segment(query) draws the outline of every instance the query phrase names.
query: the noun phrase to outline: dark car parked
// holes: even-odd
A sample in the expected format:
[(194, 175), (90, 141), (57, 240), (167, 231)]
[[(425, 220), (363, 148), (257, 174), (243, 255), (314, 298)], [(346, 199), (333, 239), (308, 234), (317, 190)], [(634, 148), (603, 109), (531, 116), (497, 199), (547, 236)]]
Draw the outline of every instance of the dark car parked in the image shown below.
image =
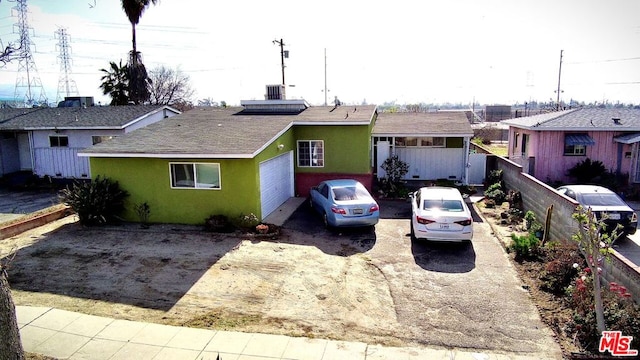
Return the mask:
[(612, 231), (620, 224), (623, 228), (624, 233), (629, 234), (635, 234), (638, 220), (636, 214), (633, 209), (626, 204), (616, 193), (602, 186), (588, 185), (567, 185), (557, 188), (557, 191), (575, 200), (581, 205), (586, 208), (590, 208), (596, 216), (597, 220), (604, 219), (606, 226), (605, 231)]

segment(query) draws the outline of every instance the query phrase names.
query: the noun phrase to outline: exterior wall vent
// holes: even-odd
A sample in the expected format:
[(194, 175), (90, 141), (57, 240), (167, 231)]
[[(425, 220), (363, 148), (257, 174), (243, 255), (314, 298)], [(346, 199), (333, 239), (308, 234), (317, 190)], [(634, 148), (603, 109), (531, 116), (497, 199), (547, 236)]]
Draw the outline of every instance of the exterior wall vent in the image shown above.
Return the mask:
[(282, 100), (286, 99), (285, 92), (285, 86), (283, 85), (267, 85), (266, 88), (266, 92), (265, 99), (268, 100)]

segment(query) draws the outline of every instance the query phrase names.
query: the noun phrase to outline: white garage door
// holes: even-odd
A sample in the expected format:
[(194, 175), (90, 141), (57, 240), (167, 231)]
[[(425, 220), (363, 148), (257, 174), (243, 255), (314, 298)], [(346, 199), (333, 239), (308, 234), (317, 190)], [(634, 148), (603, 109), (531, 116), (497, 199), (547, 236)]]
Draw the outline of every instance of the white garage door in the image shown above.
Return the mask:
[(259, 164), (260, 178), (261, 208), (263, 219), (276, 209), (287, 200), (294, 195), (294, 180), (293, 157), (293, 151), (287, 153), (265, 161)]

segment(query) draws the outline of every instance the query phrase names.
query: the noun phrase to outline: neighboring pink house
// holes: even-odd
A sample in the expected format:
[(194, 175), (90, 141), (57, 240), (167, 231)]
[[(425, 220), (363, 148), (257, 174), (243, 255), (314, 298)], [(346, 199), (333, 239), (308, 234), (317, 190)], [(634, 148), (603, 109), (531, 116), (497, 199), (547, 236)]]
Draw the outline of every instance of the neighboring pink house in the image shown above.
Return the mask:
[(523, 171), (545, 182), (559, 181), (567, 183), (573, 181), (568, 175), (568, 170), (588, 158), (594, 161), (601, 161), (608, 170), (614, 173), (628, 175), (629, 184), (640, 183), (639, 149), (640, 137), (640, 109), (622, 109), (578, 108), (526, 117), (501, 121), (509, 126), (509, 146), (508, 155), (509, 159), (523, 166)]

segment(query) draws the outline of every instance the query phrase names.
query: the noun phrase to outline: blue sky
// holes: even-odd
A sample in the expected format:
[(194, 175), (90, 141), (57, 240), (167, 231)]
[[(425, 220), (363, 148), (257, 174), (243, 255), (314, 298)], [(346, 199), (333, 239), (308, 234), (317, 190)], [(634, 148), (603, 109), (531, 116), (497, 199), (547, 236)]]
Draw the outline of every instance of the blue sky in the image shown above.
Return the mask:
[[(285, 72), (288, 97), (305, 99), (316, 106), (324, 103), (325, 61), (329, 104), (336, 95), (344, 103), (386, 103), (447, 102), (468, 104), (474, 99), (481, 104), (520, 103), (531, 100), (546, 101), (556, 98), (560, 52), (564, 50), (561, 84), (562, 100), (599, 101), (640, 103), (640, 0), (551, 0), (489, 1), (485, 0), (373, 1), (251, 1), (161, 0), (144, 13), (137, 28), (138, 47), (149, 70), (159, 65), (180, 69), (191, 77), (196, 99), (208, 98), (237, 105), (243, 99), (263, 99), (266, 84), (276, 84), (281, 82), (280, 49), (272, 40), (283, 39), (290, 53)], [(99, 91), (101, 69), (108, 66), (109, 61), (125, 61), (131, 46), (131, 28), (118, 0), (28, 0), (33, 52), (39, 76), (50, 102), (56, 98), (60, 68), (54, 33), (58, 27), (65, 27), (71, 38), (72, 77), (82, 96), (94, 96), (96, 101), (109, 102)], [(0, 1), (0, 37), (5, 45), (18, 37), (12, 30), (17, 20), (14, 1)], [(0, 97), (13, 97), (18, 67), (16, 62), (0, 69)]]

